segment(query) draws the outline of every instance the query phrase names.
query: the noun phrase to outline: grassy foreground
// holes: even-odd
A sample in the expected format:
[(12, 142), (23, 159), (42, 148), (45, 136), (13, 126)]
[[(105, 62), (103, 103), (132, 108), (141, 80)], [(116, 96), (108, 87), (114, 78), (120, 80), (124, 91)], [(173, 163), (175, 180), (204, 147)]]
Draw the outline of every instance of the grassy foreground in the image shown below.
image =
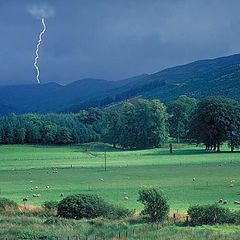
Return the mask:
[(235, 240), (239, 239), (240, 226), (232, 226), (228, 225), (214, 226), (188, 227), (182, 227), (173, 225), (157, 227), (153, 225), (143, 224), (130, 224), (126, 221), (112, 221), (100, 219), (97, 219), (89, 221), (83, 220), (79, 221), (62, 219), (27, 216), (9, 216), (0, 215), (0, 239), (46, 239), (50, 240), (61, 239), (67, 239), (71, 240), (80, 239), (139, 239), (152, 240), (156, 239), (167, 240), (207, 240), (211, 239), (224, 240)]
[[(33, 205), (38, 205), (47, 200), (61, 200), (60, 193), (67, 195), (77, 193), (94, 193), (100, 195), (107, 201), (133, 209), (140, 210), (141, 206), (136, 202), (138, 189), (144, 186), (160, 186), (164, 191), (169, 199), (171, 207), (171, 211), (185, 211), (192, 204), (198, 204), (213, 203), (222, 198), (228, 201), (229, 208), (240, 208), (232, 202), (240, 200), (240, 154), (227, 152), (217, 153), (210, 152), (206, 153), (202, 147), (183, 145), (174, 146), (174, 152), (171, 156), (167, 148), (132, 151), (115, 150), (109, 147), (97, 145), (89, 145), (87, 153), (83, 147), (76, 146), (70, 147), (19, 146), (19, 145), (0, 146), (0, 196), (9, 198), (21, 203), (24, 196), (30, 196), (28, 204)], [(107, 150), (107, 172), (104, 171), (104, 151)], [(124, 192), (128, 192), (129, 200), (124, 200)], [(32, 197), (33, 193), (38, 193), (42, 196), (38, 198)], [(233, 187), (230, 186), (231, 179), (235, 181)], [(37, 185), (38, 190), (30, 190)], [(46, 186), (51, 186), (47, 190)], [(196, 181), (192, 180), (196, 177)]]

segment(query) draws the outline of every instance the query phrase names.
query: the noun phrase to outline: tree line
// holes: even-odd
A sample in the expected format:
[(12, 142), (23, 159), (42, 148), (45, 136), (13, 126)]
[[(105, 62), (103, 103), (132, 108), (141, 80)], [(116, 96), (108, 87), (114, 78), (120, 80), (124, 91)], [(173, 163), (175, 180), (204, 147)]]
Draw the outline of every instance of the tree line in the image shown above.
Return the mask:
[(164, 104), (157, 100), (133, 99), (118, 105), (110, 106), (104, 109), (94, 108), (87, 110), (83, 110), (75, 114), (58, 114), (54, 113), (50, 114), (30, 114), (18, 115), (12, 114), (8, 116), (0, 117), (0, 144), (79, 144), (91, 142), (101, 141), (112, 144), (113, 147), (120, 146), (124, 148), (137, 149), (156, 147), (160, 146), (170, 138), (175, 138), (177, 142), (191, 142), (204, 143), (207, 150), (215, 150), (220, 151), (221, 144), (227, 141), (232, 151), (240, 146), (240, 102), (235, 100), (218, 97), (209, 97), (198, 102), (196, 99), (185, 96), (180, 97), (166, 104)]
[(5, 144), (62, 144), (81, 143), (99, 141), (101, 135), (99, 126), (98, 126), (102, 113), (96, 109), (92, 109), (87, 112), (82, 112), (78, 114), (45, 114), (47, 115), (31, 114), (17, 115), (13, 114), (6, 116), (0, 118), (0, 143)]

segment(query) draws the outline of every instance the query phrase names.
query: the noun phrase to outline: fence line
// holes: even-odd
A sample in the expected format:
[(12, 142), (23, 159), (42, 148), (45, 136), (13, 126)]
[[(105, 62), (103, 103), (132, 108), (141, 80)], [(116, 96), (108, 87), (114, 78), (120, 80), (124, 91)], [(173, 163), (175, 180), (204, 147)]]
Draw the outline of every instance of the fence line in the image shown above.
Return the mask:
[[(70, 236), (54, 237), (47, 238), (49, 237), (43, 238), (32, 238), (35, 240), (99, 240), (116, 239), (120, 239), (124, 240), (137, 235), (141, 235), (143, 236), (152, 231), (157, 231), (161, 230), (161, 225), (158, 223), (153, 223), (151, 224), (146, 225), (148, 226), (136, 227), (130, 228), (125, 230), (113, 231), (107, 234), (98, 234), (84, 235)], [(173, 212), (173, 215), (171, 219), (168, 218), (167, 221), (168, 225), (172, 224), (176, 224), (178, 219), (179, 220), (183, 220), (181, 218), (177, 219), (177, 214)], [(189, 216), (185, 216), (185, 223), (188, 224), (189, 220)], [(13, 239), (3, 238), (3, 240), (11, 240)], [(33, 239), (29, 238), (29, 240)]]

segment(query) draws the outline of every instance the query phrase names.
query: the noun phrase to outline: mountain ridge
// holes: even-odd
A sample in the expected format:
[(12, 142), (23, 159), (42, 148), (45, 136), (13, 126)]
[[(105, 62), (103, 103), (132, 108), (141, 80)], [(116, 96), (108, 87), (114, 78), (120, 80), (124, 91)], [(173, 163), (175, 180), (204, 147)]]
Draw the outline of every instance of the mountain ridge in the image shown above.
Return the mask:
[(29, 112), (47, 113), (48, 112), (76, 112), (82, 109), (93, 107), (103, 107), (107, 105), (116, 103), (139, 96), (152, 99), (157, 98), (164, 102), (168, 101), (184, 94), (199, 99), (207, 96), (218, 95), (238, 99), (240, 99), (240, 54), (233, 55), (212, 59), (200, 60), (166, 69), (152, 74), (143, 74), (129, 78), (117, 81), (113, 81), (102, 79), (87, 78), (78, 80), (65, 85), (52, 82), (44, 84), (32, 84), (0, 86), (0, 114), (3, 115), (13, 112), (19, 114)]

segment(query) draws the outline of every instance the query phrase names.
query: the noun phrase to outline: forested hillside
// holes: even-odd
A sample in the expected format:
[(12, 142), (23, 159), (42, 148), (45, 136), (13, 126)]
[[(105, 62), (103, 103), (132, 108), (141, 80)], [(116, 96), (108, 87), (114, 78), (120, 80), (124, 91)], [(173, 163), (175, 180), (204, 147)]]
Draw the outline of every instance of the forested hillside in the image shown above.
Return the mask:
[(222, 96), (236, 99), (240, 99), (240, 54), (209, 60), (203, 60), (184, 65), (166, 69), (162, 71), (152, 74), (145, 74), (124, 80), (114, 81), (110, 81), (99, 79), (83, 79), (64, 86), (54, 83), (38, 85), (0, 86), (0, 114), (5, 115), (11, 113), (17, 114), (31, 112), (45, 113), (52, 112), (77, 112), (82, 109), (87, 109), (93, 107), (103, 107), (113, 103), (118, 103), (128, 99), (141, 96), (148, 99), (158, 99), (163, 102), (167, 102), (178, 97), (182, 94), (199, 99), (209, 96)]
[(94, 97), (89, 100), (85, 100), (78, 105), (71, 107), (70, 110), (76, 111), (85, 107), (99, 106), (108, 104), (112, 102), (117, 102), (137, 96), (141, 96), (150, 99), (157, 98), (164, 102), (167, 102), (180, 96), (181, 95), (185, 95), (199, 99), (209, 96), (222, 96), (236, 99), (240, 99), (240, 54), (236, 54), (231, 56), (208, 60), (197, 61), (192, 63), (167, 69), (154, 74), (141, 76), (138, 80), (120, 88), (112, 90), (104, 95)]

